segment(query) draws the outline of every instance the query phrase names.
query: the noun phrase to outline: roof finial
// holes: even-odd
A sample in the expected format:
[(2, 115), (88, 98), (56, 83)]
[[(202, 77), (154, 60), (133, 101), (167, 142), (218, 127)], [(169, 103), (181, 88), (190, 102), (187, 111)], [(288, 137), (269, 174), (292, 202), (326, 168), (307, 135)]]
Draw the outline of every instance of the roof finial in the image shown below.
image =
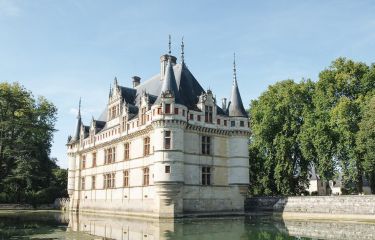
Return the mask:
[(234, 56), (233, 61), (233, 80), (235, 84), (237, 82), (236, 69), (235, 54), (234, 52), (233, 58)]
[(114, 82), (114, 86), (117, 86), (118, 85), (118, 81), (116, 76), (115, 75)]
[(112, 94), (112, 87), (110, 82), (109, 95), (110, 98)]
[(169, 33), (169, 50), (168, 54), (171, 55), (171, 36)]
[(184, 63), (184, 37), (182, 37), (181, 48), (181, 62)]
[(79, 102), (78, 115), (77, 117), (78, 119), (81, 118), (81, 98), (80, 96)]

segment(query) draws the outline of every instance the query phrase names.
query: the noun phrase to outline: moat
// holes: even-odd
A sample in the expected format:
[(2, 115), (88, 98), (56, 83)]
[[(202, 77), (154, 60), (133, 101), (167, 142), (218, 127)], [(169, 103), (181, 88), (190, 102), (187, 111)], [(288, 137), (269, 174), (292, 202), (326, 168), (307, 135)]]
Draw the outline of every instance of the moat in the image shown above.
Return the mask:
[(337, 221), (282, 220), (279, 216), (269, 214), (249, 215), (242, 217), (208, 218), (196, 218), (172, 220), (165, 220), (130, 218), (84, 214), (79, 215), (50, 211), (10, 211), (0, 210), (0, 239), (117, 239), (125, 240), (148, 239), (187, 239), (191, 240), (202, 239), (228, 239), (232, 240), (241, 239), (280, 239), (375, 239), (375, 222)]

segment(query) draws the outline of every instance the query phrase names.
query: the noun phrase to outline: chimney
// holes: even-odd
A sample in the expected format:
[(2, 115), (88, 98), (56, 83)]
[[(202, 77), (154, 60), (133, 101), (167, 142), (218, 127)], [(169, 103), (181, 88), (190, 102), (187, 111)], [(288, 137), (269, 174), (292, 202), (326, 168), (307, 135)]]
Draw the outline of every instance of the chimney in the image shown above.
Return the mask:
[(227, 98), (222, 98), (222, 107), (223, 111), (226, 111), (227, 105)]
[(132, 79), (133, 84), (133, 88), (138, 87), (136, 86), (140, 85), (141, 78), (137, 76), (133, 76)]
[(177, 63), (176, 62), (177, 58), (174, 56), (166, 54), (165, 54), (160, 57), (161, 69), (160, 73), (161, 79), (162, 80), (164, 79), (166, 67), (168, 62), (168, 59), (171, 58), (171, 62), (173, 66)]

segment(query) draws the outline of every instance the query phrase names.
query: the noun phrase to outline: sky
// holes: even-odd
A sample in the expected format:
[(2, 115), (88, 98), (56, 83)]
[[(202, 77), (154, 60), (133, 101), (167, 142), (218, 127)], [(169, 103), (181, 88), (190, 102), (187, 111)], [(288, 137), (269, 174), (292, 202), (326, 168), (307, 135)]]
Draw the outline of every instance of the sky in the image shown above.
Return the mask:
[(370, 64), (374, 62), (375, 50), (375, 1), (315, 0), (297, 1), (241, 1), (225, 0), (221, 1), (207, 0), (172, 1), (156, 0), (152, 1), (98, 0), (38, 0), (32, 1), (0, 0), (0, 82), (18, 82), (37, 96), (42, 95), (55, 104), (59, 110), (51, 156), (57, 157), (60, 167), (67, 168), (66, 145), (67, 138), (74, 130), (79, 98), (82, 97), (82, 112), (84, 124), (88, 125), (93, 117), (98, 117), (107, 103), (110, 84), (116, 76), (120, 85), (131, 87), (131, 76), (138, 75), (144, 81), (160, 72), (160, 56), (168, 52), (168, 34), (172, 36), (172, 54), (180, 59), (180, 43), (183, 36), (185, 44), (185, 62), (190, 70), (205, 89), (211, 89), (218, 99), (229, 96), (232, 83), (232, 64), (234, 51), (236, 56), (238, 82), (245, 107), (249, 106), (250, 101), (259, 97), (272, 83), (287, 79), (299, 81), (303, 78), (318, 79), (319, 72), (328, 67), (336, 57), (345, 57)]

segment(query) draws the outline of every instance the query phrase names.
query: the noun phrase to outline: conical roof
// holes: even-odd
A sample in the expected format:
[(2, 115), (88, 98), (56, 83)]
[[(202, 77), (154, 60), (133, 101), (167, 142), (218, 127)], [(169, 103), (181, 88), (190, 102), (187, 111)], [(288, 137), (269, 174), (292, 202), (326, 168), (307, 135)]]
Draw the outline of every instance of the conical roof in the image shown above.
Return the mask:
[(81, 99), (79, 102), (79, 106), (77, 118), (77, 122), (74, 135), (73, 136), (71, 140), (71, 142), (75, 142), (75, 141), (79, 140), (80, 136), (80, 130), (82, 123), (80, 108), (81, 106)]
[(166, 68), (166, 72), (164, 77), (160, 93), (156, 101), (156, 103), (160, 103), (162, 94), (165, 93), (170, 92), (174, 94), (176, 104), (177, 103), (182, 104), (182, 100), (180, 96), (176, 81), (174, 73), (172, 64), (170, 58), (169, 59)]
[(246, 111), (244, 108), (240, 94), (238, 87), (237, 79), (236, 74), (236, 64), (234, 59), (233, 66), (233, 83), (230, 102), (229, 104), (228, 111), (229, 116), (238, 117), (246, 117), (248, 116)]

